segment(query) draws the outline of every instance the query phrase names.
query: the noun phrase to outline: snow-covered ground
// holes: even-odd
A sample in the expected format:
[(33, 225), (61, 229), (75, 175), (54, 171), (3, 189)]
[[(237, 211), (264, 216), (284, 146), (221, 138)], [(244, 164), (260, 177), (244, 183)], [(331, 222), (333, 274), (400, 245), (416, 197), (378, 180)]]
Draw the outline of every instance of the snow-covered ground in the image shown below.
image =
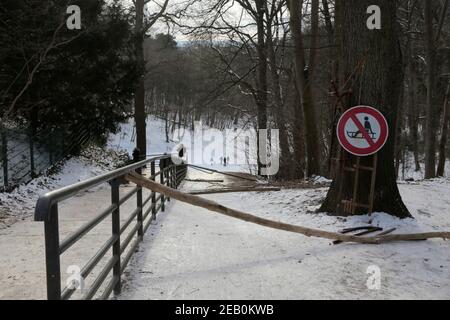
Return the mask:
[[(332, 245), (327, 241), (265, 228), (219, 215), (175, 201), (150, 232), (128, 270), (123, 293), (118, 299), (450, 299), (450, 242), (439, 240), (421, 242), (395, 243), (374, 246), (353, 244)], [(281, 192), (210, 195), (206, 197), (224, 205), (275, 220), (332, 231), (369, 224), (369, 217), (338, 218), (312, 213), (326, 194), (326, 188), (311, 189), (286, 189)], [(416, 219), (400, 220), (382, 213), (374, 213), (372, 224), (386, 229), (397, 228), (397, 232), (450, 230), (450, 181), (442, 179), (418, 183), (402, 183), (400, 187), (403, 198)], [(380, 271), (380, 290), (367, 286), (371, 273)], [(185, 182), (183, 190), (203, 189), (206, 184)], [(204, 174), (190, 170), (190, 178), (198, 178)], [(207, 179), (220, 177), (216, 175)]]
[[(450, 298), (450, 243), (438, 240), (407, 243), (397, 243), (374, 246), (347, 244), (332, 246), (326, 241), (264, 228), (221, 216), (174, 201), (151, 229), (127, 272), (126, 283), (120, 299), (173, 299), (177, 298), (196, 299), (285, 299), (317, 298), (321, 299), (360, 298), (393, 299)], [(92, 148), (87, 150), (79, 157), (73, 158), (61, 164), (60, 168), (16, 189), (11, 193), (0, 193), (0, 271), (0, 298), (44, 298), (45, 271), (43, 265), (43, 227), (31, 219), (37, 197), (48, 191), (78, 182), (112, 169), (123, 159), (119, 156), (121, 149), (131, 154), (134, 148), (133, 125), (132, 121), (123, 125), (121, 133), (111, 136), (106, 149)], [(222, 204), (265, 217), (290, 223), (334, 231), (347, 227), (365, 225), (370, 221), (368, 217), (337, 218), (313, 213), (325, 196), (327, 188), (322, 186), (329, 180), (316, 176), (317, 187), (310, 189), (285, 189), (281, 192), (210, 195), (206, 197)], [(414, 182), (398, 182), (404, 200), (416, 219), (399, 220), (382, 213), (374, 213), (372, 224), (388, 229), (394, 227), (400, 232), (450, 230), (450, 176), (440, 179), (422, 181), (423, 175), (406, 169), (405, 178), (414, 177)], [(64, 203), (61, 224), (66, 234), (98, 211), (98, 205), (109, 201), (109, 189), (101, 187)], [(156, 119), (148, 119), (149, 154), (170, 153), (177, 142), (165, 143), (164, 122)], [(91, 242), (109, 234), (110, 225), (89, 236), (88, 241), (70, 257), (81, 261), (89, 248), (95, 249)], [(373, 266), (379, 268), (381, 275), (381, 290), (368, 290), (366, 283)], [(244, 165), (223, 166), (215, 159), (202, 165), (223, 171), (248, 171), (249, 167)], [(222, 177), (190, 169), (191, 178), (206, 177), (210, 179)], [(207, 184), (186, 182), (183, 189), (188, 190), (212, 187)], [(18, 220), (23, 220), (9, 228), (3, 228)], [(83, 212), (78, 213), (79, 205)]]

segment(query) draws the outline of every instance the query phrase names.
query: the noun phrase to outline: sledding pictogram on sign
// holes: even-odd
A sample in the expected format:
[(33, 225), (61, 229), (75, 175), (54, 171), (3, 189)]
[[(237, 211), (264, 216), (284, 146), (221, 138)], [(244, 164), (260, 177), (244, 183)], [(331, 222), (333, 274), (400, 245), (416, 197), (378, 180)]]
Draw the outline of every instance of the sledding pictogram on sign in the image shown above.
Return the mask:
[(376, 153), (381, 150), (387, 141), (389, 134), (389, 128), (385, 117), (377, 110), (368, 106), (358, 106), (350, 109), (343, 114), (340, 119), (337, 126), (337, 133), (338, 139), (342, 147), (351, 154), (358, 156), (368, 156)]

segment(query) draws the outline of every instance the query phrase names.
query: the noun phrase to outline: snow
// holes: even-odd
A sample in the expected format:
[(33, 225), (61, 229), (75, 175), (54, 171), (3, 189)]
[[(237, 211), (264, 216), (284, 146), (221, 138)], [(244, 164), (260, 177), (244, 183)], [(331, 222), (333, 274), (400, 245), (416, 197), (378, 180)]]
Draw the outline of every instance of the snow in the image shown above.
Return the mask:
[[(402, 242), (379, 245), (367, 245), (349, 244), (331, 245), (329, 241), (265, 228), (212, 213), (180, 202), (174, 201), (153, 227), (127, 270), (123, 292), (117, 299), (343, 299), (450, 299), (450, 259), (449, 254), (450, 242), (439, 240), (419, 242)], [(397, 233), (424, 231), (450, 230), (450, 181), (445, 179), (415, 183), (401, 183), (400, 188), (403, 198), (416, 219), (398, 219), (383, 213), (374, 213), (372, 217), (362, 216), (342, 218), (313, 213), (325, 196), (327, 188), (305, 189), (285, 189), (281, 192), (250, 193), (209, 195), (205, 197), (227, 206), (271, 219), (299, 225), (333, 231), (344, 228), (366, 225), (372, 220), (372, 224), (386, 229), (395, 228)], [(379, 268), (381, 275), (381, 286), (379, 290), (370, 290), (367, 284), (372, 268)], [(184, 182), (183, 190), (206, 188), (207, 184)], [(202, 177), (202, 172), (190, 171), (190, 178)], [(215, 175), (209, 179), (221, 177)]]
[[(167, 153), (171, 153), (173, 148), (178, 144), (173, 141), (165, 142), (165, 123), (163, 120), (150, 116), (147, 121), (146, 131), (148, 139), (147, 140), (147, 151), (149, 155), (157, 155)], [(117, 134), (111, 135), (108, 141), (108, 148), (118, 151), (126, 151), (131, 156), (136, 147), (135, 134), (135, 126), (134, 119), (130, 118), (127, 122), (123, 123), (120, 127), (120, 132)], [(173, 138), (170, 134), (169, 138)]]
[[(424, 180), (425, 172), (424, 168), (423, 159), (419, 159), (421, 162), (421, 171), (415, 171), (414, 158), (413, 153), (410, 152), (405, 155), (405, 164), (401, 164), (399, 172), (399, 178), (401, 181), (408, 180), (420, 181)], [(450, 161), (447, 161), (445, 167), (445, 178), (450, 179)]]
[[(175, 147), (181, 143), (186, 146), (190, 164), (195, 164), (210, 169), (222, 171), (239, 172), (250, 173), (256, 169), (251, 163), (255, 161), (255, 155), (249, 155), (250, 164), (243, 161), (236, 161), (233, 163), (228, 163), (225, 167), (221, 162), (222, 152), (222, 148), (211, 148), (211, 144), (207, 143), (207, 138), (209, 134), (214, 135), (209, 132), (216, 130), (202, 124), (198, 124), (204, 132), (201, 136), (202, 140), (200, 149), (195, 149), (191, 143), (192, 131), (182, 129), (169, 133), (169, 143), (165, 139), (165, 121), (149, 115), (146, 128), (148, 140), (147, 143), (147, 150), (148, 156), (174, 152)], [(131, 156), (135, 147), (135, 126), (133, 118), (129, 120), (121, 125), (119, 133), (115, 135), (111, 135), (108, 141), (108, 148), (113, 150), (126, 152)], [(230, 146), (234, 144), (236, 139), (236, 148), (237, 152), (243, 152), (246, 148), (245, 141), (234, 136), (230, 135), (224, 143)], [(205, 155), (210, 152), (212, 155)], [(199, 143), (196, 139), (194, 143)], [(197, 157), (200, 153), (201, 157)]]
[[(149, 230), (144, 242), (126, 270), (124, 291), (117, 299), (444, 299), (450, 298), (450, 245), (449, 241), (435, 240), (422, 242), (394, 243), (376, 246), (351, 244), (331, 245), (329, 241), (265, 228), (218, 215), (173, 200), (166, 213), (161, 213), (156, 223)], [(80, 156), (67, 160), (57, 170), (47, 173), (10, 193), (0, 193), (0, 229), (18, 220), (26, 220), (0, 231), (0, 245), (2, 272), (0, 278), (5, 289), (3, 297), (42, 298), (44, 293), (45, 273), (43, 269), (43, 242), (42, 225), (30, 221), (37, 198), (42, 193), (78, 182), (112, 169), (124, 159), (119, 155), (125, 150), (130, 156), (135, 146), (133, 139), (133, 120), (123, 124), (120, 134), (110, 136), (106, 149), (90, 148)], [(414, 172), (411, 165), (405, 167), (405, 180), (398, 182), (402, 197), (415, 218), (400, 220), (384, 213), (344, 218), (314, 213), (326, 195), (329, 180), (323, 177), (313, 177), (312, 182), (316, 188), (300, 189), (284, 189), (280, 192), (218, 194), (205, 197), (230, 207), (271, 219), (314, 228), (335, 231), (345, 228), (370, 224), (386, 229), (395, 228), (398, 233), (450, 230), (450, 165), (447, 164), (447, 177), (423, 181), (423, 174)], [(72, 222), (85, 223), (98, 209), (98, 205), (109, 201), (108, 188), (99, 188), (65, 203), (61, 223), (66, 234), (77, 226)], [(177, 142), (165, 142), (164, 122), (150, 117), (147, 127), (149, 154), (170, 153)], [(91, 243), (109, 235), (110, 225), (94, 234), (73, 256), (80, 261), (82, 251), (98, 249)], [(217, 160), (201, 165), (218, 171), (248, 172), (253, 168), (246, 165), (221, 165)], [(372, 266), (379, 267), (381, 274), (381, 290), (369, 290), (366, 284)], [(224, 179), (222, 175), (190, 169), (189, 178)], [(216, 184), (184, 182), (183, 190), (221, 187)], [(412, 176), (414, 181), (406, 182)]]
[(331, 180), (321, 176), (313, 176), (311, 179), (312, 182), (316, 184), (325, 184), (330, 183), (333, 181)]

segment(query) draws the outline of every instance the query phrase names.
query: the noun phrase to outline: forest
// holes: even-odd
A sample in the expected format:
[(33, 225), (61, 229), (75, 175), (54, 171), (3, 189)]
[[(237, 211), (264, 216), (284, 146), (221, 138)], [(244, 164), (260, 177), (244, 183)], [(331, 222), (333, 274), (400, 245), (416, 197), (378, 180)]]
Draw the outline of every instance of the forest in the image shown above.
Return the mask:
[[(450, 13), (448, 0), (416, 1), (412, 0), (380, 1), (373, 12), (370, 1), (294, 0), (260, 0), (118, 1), (89, 0), (67, 1), (4, 0), (0, 6), (2, 48), (0, 52), (1, 69), (0, 84), (2, 127), (19, 124), (34, 133), (44, 130), (52, 135), (76, 131), (81, 124), (98, 143), (104, 143), (106, 135), (116, 131), (120, 122), (130, 117), (135, 117), (137, 144), (143, 158), (146, 154), (146, 115), (154, 115), (166, 121), (166, 140), (176, 128), (192, 127), (199, 119), (210, 127), (222, 129), (238, 126), (258, 130), (279, 129), (280, 169), (275, 179), (280, 180), (299, 180), (315, 176), (335, 177), (338, 164), (339, 144), (335, 136), (337, 121), (342, 112), (356, 105), (373, 105), (387, 116), (391, 135), (378, 163), (379, 184), (396, 194), (395, 180), (411, 167), (416, 171), (423, 171), (426, 179), (443, 176), (448, 152), (450, 73)], [(68, 4), (80, 6), (82, 14), (82, 30), (69, 30), (65, 27)], [(392, 204), (380, 208), (403, 212), (398, 215), (408, 215), (405, 209)], [(326, 209), (334, 209), (332, 191)]]
[[(450, 71), (450, 0), (0, 0), (0, 299), (119, 300), (286, 299), (450, 299), (450, 242)], [(191, 303), (163, 311), (183, 317), (193, 313), (214, 317), (219, 305), (197, 309)], [(235, 305), (232, 312), (271, 312), (277, 317), (281, 311), (275, 302), (263, 308)]]

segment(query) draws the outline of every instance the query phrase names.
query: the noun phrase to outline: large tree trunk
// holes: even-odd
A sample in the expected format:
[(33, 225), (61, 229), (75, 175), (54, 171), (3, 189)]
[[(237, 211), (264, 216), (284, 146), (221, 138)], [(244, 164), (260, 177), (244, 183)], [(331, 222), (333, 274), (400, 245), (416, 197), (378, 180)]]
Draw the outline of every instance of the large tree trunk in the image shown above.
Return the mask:
[[(290, 25), (295, 48), (295, 66), (297, 87), (300, 91), (302, 107), (304, 119), (305, 132), (307, 155), (307, 176), (320, 175), (320, 143), (318, 129), (316, 112), (313, 100), (312, 85), (311, 81), (314, 68), (315, 52), (315, 48), (311, 48), (310, 65), (309, 70), (312, 71), (310, 77), (305, 69), (305, 54), (303, 42), (302, 27), (302, 9), (303, 1), (297, 0), (288, 0), (288, 4), (290, 12)], [(314, 0), (313, 5), (312, 16), (316, 15), (315, 9), (318, 8), (318, 0)], [(317, 34), (312, 31), (312, 45), (315, 45)], [(313, 30), (316, 28), (313, 26)]]
[(444, 112), (441, 136), (439, 151), (439, 160), (437, 172), (437, 176), (443, 177), (445, 172), (446, 152), (446, 146), (448, 138), (448, 134), (450, 119), (450, 81), (449, 81), (446, 94), (444, 106)]
[[(402, 58), (398, 36), (396, 19), (397, 1), (391, 0), (340, 0), (341, 9), (340, 20), (337, 21), (340, 35), (341, 57), (340, 72), (342, 79), (348, 79), (362, 58), (366, 55), (364, 69), (357, 74), (352, 89), (354, 94), (347, 99), (346, 103), (349, 108), (360, 104), (371, 105), (383, 113), (387, 119), (391, 133), (387, 143), (378, 154), (374, 207), (374, 212), (385, 212), (403, 218), (411, 216), (402, 201), (395, 179), (394, 154), (397, 115), (403, 82), (402, 71)], [(342, 195), (349, 199), (353, 190), (349, 179), (343, 180), (339, 174), (334, 180), (320, 211), (336, 215), (341, 213), (341, 205), (339, 196), (342, 185)], [(366, 25), (367, 8), (372, 5), (379, 5), (382, 11), (382, 30), (369, 30)], [(360, 180), (358, 194), (367, 197), (369, 190), (370, 175), (363, 175)], [(355, 157), (348, 154), (347, 158), (354, 161)], [(371, 163), (369, 156), (363, 160)], [(367, 213), (358, 209), (357, 214)]]
[(437, 139), (436, 137), (438, 122), (438, 111), (435, 106), (434, 101), (434, 90), (436, 83), (436, 49), (434, 39), (432, 6), (434, 1), (428, 0), (424, 2), (425, 8), (425, 29), (426, 49), (427, 71), (427, 95), (426, 118), (425, 149), (425, 179), (436, 178), (436, 143)]
[(145, 159), (147, 154), (146, 125), (145, 95), (145, 85), (144, 81), (146, 65), (144, 55), (144, 50), (143, 46), (144, 42), (144, 5), (145, 7), (144, 0), (136, 0), (136, 22), (135, 26), (136, 48), (136, 55), (139, 66), (140, 76), (137, 87), (135, 91), (135, 108), (136, 138), (136, 146), (140, 152), (140, 159)]

